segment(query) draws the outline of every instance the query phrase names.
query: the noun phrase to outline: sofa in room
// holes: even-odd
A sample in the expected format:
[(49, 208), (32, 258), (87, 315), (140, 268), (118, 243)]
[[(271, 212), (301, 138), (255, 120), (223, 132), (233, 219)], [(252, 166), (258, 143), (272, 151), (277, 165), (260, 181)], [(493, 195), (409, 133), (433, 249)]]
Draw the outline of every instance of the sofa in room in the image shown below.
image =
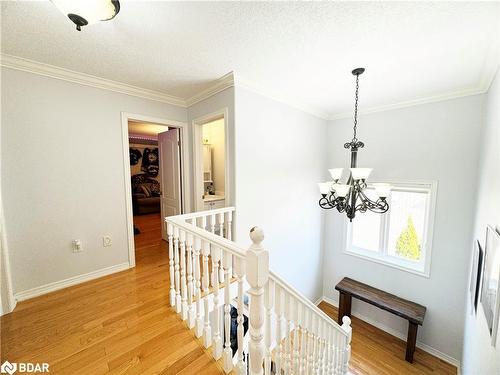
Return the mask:
[(141, 215), (155, 213), (160, 213), (160, 187), (159, 182), (155, 179), (150, 177), (143, 173), (132, 175), (131, 180), (132, 191), (133, 213), (135, 215)]

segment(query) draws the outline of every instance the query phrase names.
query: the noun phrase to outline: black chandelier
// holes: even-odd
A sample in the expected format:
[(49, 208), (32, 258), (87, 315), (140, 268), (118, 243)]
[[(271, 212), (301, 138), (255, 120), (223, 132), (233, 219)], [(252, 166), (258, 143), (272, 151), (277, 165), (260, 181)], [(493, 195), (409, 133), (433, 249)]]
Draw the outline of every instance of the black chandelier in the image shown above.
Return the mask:
[(368, 198), (365, 190), (367, 186), (366, 180), (372, 171), (372, 168), (357, 168), (357, 153), (359, 149), (364, 147), (364, 143), (357, 139), (357, 122), (358, 106), (359, 76), (366, 70), (363, 68), (356, 68), (352, 72), (356, 77), (353, 137), (351, 141), (344, 144), (344, 148), (351, 150), (351, 163), (350, 174), (346, 184), (339, 183), (342, 176), (343, 168), (338, 168), (328, 169), (333, 180), (318, 184), (320, 189), (321, 195), (319, 202), (320, 207), (324, 209), (329, 209), (336, 208), (340, 213), (345, 212), (350, 221), (355, 217), (356, 212), (364, 212), (369, 211), (381, 214), (387, 212), (389, 205), (386, 199), (390, 193), (391, 188), (389, 184), (372, 184), (378, 197), (376, 200)]

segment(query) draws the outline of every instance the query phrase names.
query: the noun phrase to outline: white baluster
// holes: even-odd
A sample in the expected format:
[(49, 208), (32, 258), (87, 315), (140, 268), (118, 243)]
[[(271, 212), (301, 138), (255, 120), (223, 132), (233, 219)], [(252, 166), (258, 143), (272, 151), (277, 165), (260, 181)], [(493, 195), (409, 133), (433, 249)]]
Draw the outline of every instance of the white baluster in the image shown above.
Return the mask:
[(174, 256), (175, 268), (174, 266), (175, 272), (175, 290), (176, 296), (175, 305), (177, 313), (181, 313), (182, 306), (181, 305), (181, 298), (180, 289), (181, 291), (180, 282), (180, 265), (179, 242), (179, 231), (178, 227), (174, 226)]
[(332, 346), (334, 334), (333, 331), (333, 327), (329, 324), (328, 331), (328, 343), (327, 348), (328, 352), (327, 359), (327, 364), (326, 373), (329, 374), (333, 374), (334, 371), (333, 366), (334, 357), (333, 354), (333, 344)]
[(272, 359), (271, 355), (272, 339), (272, 310), (274, 303), (274, 282), (269, 278), (268, 283), (265, 287), (265, 306), (266, 310), (265, 339), (266, 349), (264, 363), (264, 373), (267, 375), (271, 374), (271, 365)]
[(201, 226), (203, 230), (207, 230), (207, 218), (206, 216), (202, 216), (201, 220), (202, 222)]
[(194, 243), (194, 264), (193, 262), (194, 270), (194, 277), (195, 281), (194, 284), (195, 288), (196, 304), (196, 323), (195, 334), (197, 338), (201, 337), (203, 333), (203, 323), (201, 309), (202, 305), (201, 296), (201, 280), (200, 263), (201, 243), (201, 239), (196, 236)]
[(213, 291), (214, 313), (214, 328), (213, 343), (214, 341), (213, 357), (217, 360), (221, 358), (222, 354), (222, 342), (220, 330), (220, 309), (219, 302), (220, 304), (219, 291), (219, 282), (218, 278), (219, 270), (219, 262), (221, 259), (221, 249), (215, 246), (211, 246), (211, 253), (212, 265), (214, 280)]
[(212, 234), (215, 234), (216, 222), (216, 216), (215, 214), (211, 214), (210, 218), (210, 230)]
[(226, 226), (227, 228), (226, 233), (226, 237), (228, 240), (232, 240), (232, 211), (228, 211), (230, 212), (227, 212), (227, 222)]
[(287, 374), (292, 373), (293, 369), (292, 354), (293, 356), (292, 345), (292, 336), (293, 332), (291, 332), (292, 328), (292, 305), (291, 307), (292, 302), (290, 294), (287, 292), (285, 292), (285, 313), (286, 323), (285, 338), (286, 336), (285, 343), (286, 350), (285, 365), (285, 373)]
[(225, 344), (223, 362), (223, 367), (225, 372), (227, 373), (231, 372), (233, 367), (232, 354), (231, 342), (230, 338), (231, 328), (231, 306), (230, 283), (230, 276), (229, 274), (232, 263), (232, 256), (228, 251), (224, 251), (222, 255), (223, 257), (222, 261), (224, 274), (225, 274), (224, 307), (225, 338)]
[(203, 268), (202, 283), (204, 295), (204, 344), (205, 348), (209, 348), (212, 344), (212, 339), (210, 321), (209, 298), (209, 278), (210, 276), (208, 262), (210, 251), (210, 244), (207, 242), (203, 242), (203, 250), (202, 248), (203, 256)]
[(250, 297), (250, 315), (249, 319), (250, 331), (249, 356), (250, 366), (250, 375), (261, 375), (263, 372), (263, 360), (265, 347), (264, 342), (264, 300), (263, 302), (264, 287), (268, 281), (269, 273), (269, 255), (262, 245), (264, 237), (263, 231), (259, 228), (255, 227), (250, 230), (250, 237), (253, 243), (247, 252), (247, 280), (251, 287), (249, 291)]
[(176, 294), (175, 289), (175, 273), (174, 260), (173, 227), (172, 223), (167, 223), (168, 242), (169, 250), (169, 268), (170, 290), (170, 306), (175, 306), (175, 298)]
[(301, 333), (300, 365), (300, 374), (306, 374), (307, 370), (307, 340), (308, 334), (306, 328), (307, 316), (308, 310), (306, 306), (300, 305), (302, 306), (300, 323)]
[(187, 246), (187, 282), (188, 316), (188, 326), (191, 330), (195, 324), (195, 307), (193, 301), (194, 290), (193, 281), (193, 235), (190, 233), (188, 233), (186, 242)]
[(341, 373), (340, 368), (343, 366), (340, 360), (340, 351), (339, 349), (341, 344), (340, 337), (340, 336), (337, 331), (335, 334), (335, 338), (334, 343), (335, 341), (334, 347), (335, 345), (334, 354), (334, 374), (337, 375)]
[(277, 342), (276, 351), (276, 373), (281, 375), (282, 370), (283, 366), (284, 355), (283, 336), (283, 304), (282, 291), (276, 282), (275, 292), (276, 310), (276, 338)]
[(308, 374), (313, 374), (314, 368), (314, 336), (313, 332), (314, 322), (313, 324), (314, 315), (309, 309), (308, 311), (308, 341), (307, 345), (308, 361), (307, 365), (308, 369), (307, 370)]
[(313, 357), (313, 364), (314, 362), (313, 368), (314, 374), (318, 374), (319, 372), (319, 354), (320, 350), (319, 345), (319, 318), (314, 313), (313, 318), (313, 323), (314, 323), (313, 327), (314, 339), (313, 346), (314, 350)]
[(294, 320), (293, 331), (293, 374), (299, 374), (299, 346), (300, 348), (299, 341), (299, 323), (298, 325), (299, 317), (299, 302), (292, 298), (292, 315)]
[(318, 343), (319, 349), (319, 372), (320, 374), (324, 374), (325, 358), (325, 344), (324, 337), (325, 331), (324, 320), (320, 318)]
[(337, 348), (338, 352), (338, 366), (337, 364), (338, 371), (337, 369), (338, 374), (343, 374), (343, 366), (345, 352), (344, 349), (346, 346), (346, 340), (344, 336), (338, 335), (338, 344)]
[(352, 335), (351, 320), (349, 317), (345, 316), (342, 319), (342, 327), (347, 334), (346, 344), (344, 357), (343, 366), (342, 368), (343, 374), (347, 374), (348, 370), (348, 368), (351, 352), (351, 344), (350, 346)]
[(180, 246), (180, 256), (181, 278), (181, 292), (182, 306), (181, 315), (183, 321), (187, 319), (188, 306), (187, 301), (187, 290), (186, 267), (186, 234), (184, 230), (180, 230), (180, 240), (179, 238)]
[(225, 214), (224, 213), (220, 213), (218, 214), (219, 220), (219, 236), (224, 237), (224, 218)]
[(244, 361), (243, 344), (244, 346), (244, 317), (243, 313), (244, 307), (244, 303), (243, 286), (245, 271), (245, 263), (244, 259), (235, 256), (234, 263), (234, 271), (237, 279), (238, 287), (238, 314), (237, 321), (238, 325), (237, 330), (238, 354), (237, 356), (238, 360), (237, 365), (237, 374), (242, 375), (246, 374), (246, 367)]
[[(219, 236), (223, 237), (224, 217), (224, 213), (218, 213), (217, 216), (219, 221), (218, 225), (219, 233), (220, 231)], [(219, 281), (220, 283), (224, 283), (225, 282), (225, 278), (226, 276), (224, 271), (222, 267), (219, 270)], [(214, 216), (214, 225), (216, 222), (216, 220)]]

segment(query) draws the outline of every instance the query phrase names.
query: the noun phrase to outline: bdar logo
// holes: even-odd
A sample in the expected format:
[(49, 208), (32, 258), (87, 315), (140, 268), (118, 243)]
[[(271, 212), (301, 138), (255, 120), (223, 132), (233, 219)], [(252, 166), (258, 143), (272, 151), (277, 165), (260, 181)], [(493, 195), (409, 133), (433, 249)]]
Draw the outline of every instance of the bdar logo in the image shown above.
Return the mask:
[(17, 364), (15, 363), (13, 364), (8, 361), (6, 361), (1, 365), (0, 369), (1, 373), (7, 373), (11, 375), (15, 373), (17, 370)]

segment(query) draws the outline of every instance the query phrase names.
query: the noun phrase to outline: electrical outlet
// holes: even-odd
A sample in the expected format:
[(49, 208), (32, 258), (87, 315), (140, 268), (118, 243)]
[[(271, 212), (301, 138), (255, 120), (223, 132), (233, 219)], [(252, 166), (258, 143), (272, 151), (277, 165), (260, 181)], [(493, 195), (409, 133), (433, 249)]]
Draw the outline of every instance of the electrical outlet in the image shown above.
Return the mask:
[(77, 239), (75, 240), (73, 240), (73, 252), (75, 253), (83, 251), (82, 243), (81, 240)]
[(111, 236), (107, 235), (106, 235), (102, 237), (103, 245), (103, 247), (108, 247), (112, 246), (112, 241)]

